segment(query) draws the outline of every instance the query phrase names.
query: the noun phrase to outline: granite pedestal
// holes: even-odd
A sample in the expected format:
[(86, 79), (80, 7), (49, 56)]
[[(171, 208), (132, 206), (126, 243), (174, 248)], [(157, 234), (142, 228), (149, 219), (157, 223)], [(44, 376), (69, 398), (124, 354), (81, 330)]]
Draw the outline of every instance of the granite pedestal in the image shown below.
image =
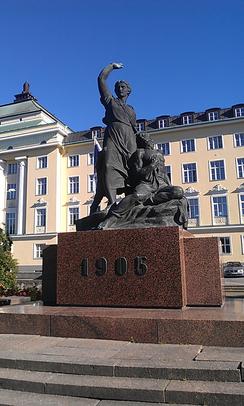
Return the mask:
[(190, 233), (177, 227), (166, 227), (162, 228), (151, 228), (112, 230), (103, 230), (58, 234), (57, 257), (53, 246), (53, 256), (44, 252), (44, 279), (48, 269), (57, 267), (57, 305), (98, 306), (105, 306), (157, 308), (182, 308), (186, 306), (222, 306), (222, 296), (218, 244), (217, 238), (196, 238)]

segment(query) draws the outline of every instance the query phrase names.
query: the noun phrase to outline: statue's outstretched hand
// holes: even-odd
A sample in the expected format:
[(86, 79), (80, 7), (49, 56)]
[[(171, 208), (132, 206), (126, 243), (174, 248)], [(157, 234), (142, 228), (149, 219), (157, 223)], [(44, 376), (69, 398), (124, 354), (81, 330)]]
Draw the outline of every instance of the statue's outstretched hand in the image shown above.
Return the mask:
[(114, 62), (112, 63), (113, 69), (119, 69), (123, 68), (123, 64), (122, 63), (118, 63)]

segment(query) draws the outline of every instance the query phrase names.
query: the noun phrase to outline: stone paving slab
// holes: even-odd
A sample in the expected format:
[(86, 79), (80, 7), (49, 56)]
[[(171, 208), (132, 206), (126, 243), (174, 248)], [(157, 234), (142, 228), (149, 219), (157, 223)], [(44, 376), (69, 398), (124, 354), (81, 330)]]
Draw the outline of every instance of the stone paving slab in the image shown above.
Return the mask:
[(167, 387), (165, 396), (168, 403), (175, 403), (184, 402), (190, 404), (194, 403), (203, 405), (214, 406), (240, 406), (244, 405), (244, 383), (227, 383), (213, 382), (175, 381), (171, 381)]
[(71, 397), (67, 396), (61, 396), (42, 394), (38, 394), (27, 392), (15, 391), (3, 389), (0, 389), (0, 406), (97, 406), (101, 403), (100, 400), (80, 398)]
[(26, 371), (13, 369), (0, 368), (0, 388), (33, 392), (67, 396), (73, 396), (93, 398), (143, 401), (164, 402), (164, 394), (168, 381), (163, 380), (136, 378), (105, 377), (103, 376), (88, 376), (65, 374), (55, 374), (47, 372)]
[(244, 347), (236, 348), (238, 347), (214, 347), (208, 346), (210, 347), (203, 347), (202, 352), (201, 352), (196, 356), (196, 360), (199, 361), (235, 361), (244, 362)]
[[(97, 405), (100, 406), (189, 406), (189, 403), (188, 405), (184, 404), (171, 404), (159, 403), (143, 402), (119, 401), (107, 400), (103, 400)], [(190, 405), (193, 406), (200, 406), (198, 405)]]

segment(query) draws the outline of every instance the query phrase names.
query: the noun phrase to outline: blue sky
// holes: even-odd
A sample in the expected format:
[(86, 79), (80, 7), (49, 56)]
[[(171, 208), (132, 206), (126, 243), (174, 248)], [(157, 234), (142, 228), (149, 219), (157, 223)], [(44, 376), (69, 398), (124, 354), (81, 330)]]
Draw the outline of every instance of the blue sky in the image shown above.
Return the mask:
[(132, 86), (132, 93), (128, 101), (135, 108), (138, 118), (152, 118), (162, 114), (174, 115), (186, 111), (202, 111), (211, 107), (227, 107), (244, 101), (244, 0), (102, 0), (9, 0), (1, 2), (0, 23), (1, 52), (0, 105), (12, 102), (15, 94), (20, 92), (24, 81), (29, 81), (32, 93), (41, 104), (76, 131), (102, 124), (103, 109), (100, 103), (96, 80), (99, 72), (105, 65), (113, 61), (123, 62), (125, 66), (123, 70), (113, 71), (108, 81), (111, 89), (118, 78), (128, 80)]

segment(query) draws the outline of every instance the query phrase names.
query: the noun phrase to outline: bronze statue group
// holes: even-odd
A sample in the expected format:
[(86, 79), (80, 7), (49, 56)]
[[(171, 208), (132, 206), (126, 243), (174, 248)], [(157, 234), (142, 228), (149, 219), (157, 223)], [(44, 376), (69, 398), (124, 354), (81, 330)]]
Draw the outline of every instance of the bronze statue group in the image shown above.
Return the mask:
[[(101, 229), (167, 226), (177, 225), (187, 229), (188, 209), (188, 204), (182, 188), (178, 186), (172, 186), (165, 170), (165, 161), (162, 152), (154, 148), (153, 142), (146, 133), (137, 132), (136, 125), (136, 115), (132, 106), (126, 103), (128, 97), (131, 92), (131, 88), (127, 81), (122, 80), (115, 82), (115, 92), (117, 97), (113, 97), (107, 86), (106, 80), (112, 71), (124, 67), (119, 63), (111, 63), (100, 72), (98, 79), (98, 86), (101, 98), (101, 102), (105, 108), (105, 116), (103, 121), (106, 126), (104, 135), (103, 148), (96, 163), (97, 181), (96, 192), (89, 216), (84, 229), (94, 228)], [(106, 210), (99, 212), (99, 206), (104, 196), (108, 202)], [(124, 197), (116, 204), (116, 197), (122, 193)]]

